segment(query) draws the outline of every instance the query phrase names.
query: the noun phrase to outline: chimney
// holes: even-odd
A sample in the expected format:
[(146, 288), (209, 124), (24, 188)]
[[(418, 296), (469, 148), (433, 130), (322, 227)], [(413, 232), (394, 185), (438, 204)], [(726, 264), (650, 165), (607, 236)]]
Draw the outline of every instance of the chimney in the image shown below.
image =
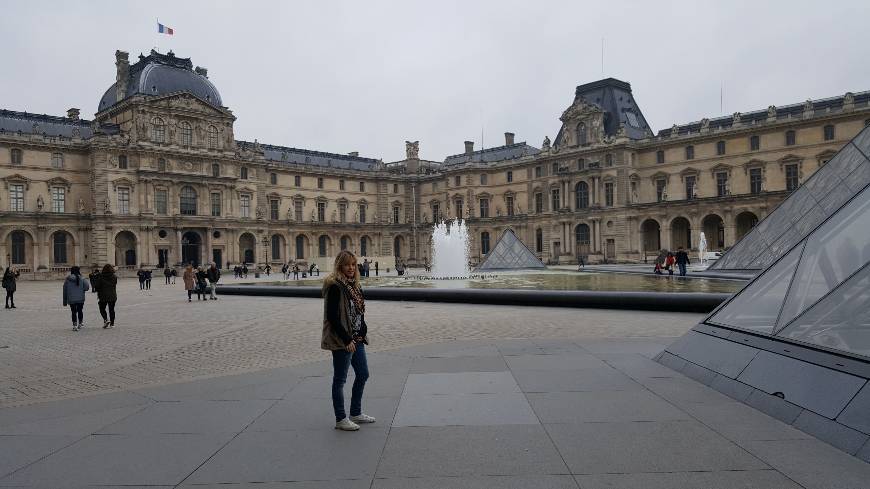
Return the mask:
[(506, 132), (504, 133), (505, 137), (505, 145), (513, 145), (514, 143), (514, 138), (515, 134), (511, 132)]
[(116, 52), (116, 67), (117, 71), (116, 78), (116, 102), (119, 102), (127, 97), (127, 84), (129, 73), (129, 53), (118, 50)]
[(465, 154), (472, 154), (474, 151), (473, 146), (474, 148), (474, 142), (472, 141), (466, 141), (464, 142), (465, 146)]
[(348, 156), (357, 157), (359, 156), (359, 152), (358, 151), (348, 152)]
[(206, 78), (208, 78), (207, 73), (208, 75), (208, 71), (207, 69), (203, 67), (197, 66), (194, 71), (198, 74)]
[(80, 113), (80, 109), (76, 108), (69, 108), (67, 112), (67, 117), (70, 119), (75, 120), (79, 120)]

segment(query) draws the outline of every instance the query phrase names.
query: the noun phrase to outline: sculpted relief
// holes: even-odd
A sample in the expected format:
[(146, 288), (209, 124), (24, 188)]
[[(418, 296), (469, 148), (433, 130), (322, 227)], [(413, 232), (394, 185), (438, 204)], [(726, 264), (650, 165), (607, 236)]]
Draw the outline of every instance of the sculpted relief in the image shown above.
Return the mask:
[(561, 139), (557, 141), (557, 146), (568, 146), (583, 145), (593, 143), (600, 143), (604, 141), (604, 113), (597, 105), (589, 103), (580, 96), (574, 103), (565, 110), (560, 118), (563, 123)]

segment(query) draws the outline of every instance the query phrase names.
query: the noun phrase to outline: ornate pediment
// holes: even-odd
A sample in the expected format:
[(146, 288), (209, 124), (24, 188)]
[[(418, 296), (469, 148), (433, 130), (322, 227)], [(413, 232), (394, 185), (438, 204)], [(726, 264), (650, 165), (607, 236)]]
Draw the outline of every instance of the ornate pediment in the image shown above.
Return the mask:
[(56, 177), (49, 179), (46, 183), (50, 190), (53, 187), (64, 187), (69, 191), (71, 188), (71, 182), (65, 178), (60, 177)]
[(3, 177), (7, 190), (10, 184), (14, 183), (19, 184), (25, 184), (25, 190), (29, 190), (29, 185), (31, 181), (30, 179), (22, 175), (18, 174), (15, 174)]
[(658, 171), (649, 177), (654, 182), (661, 179), (668, 180), (670, 179), (670, 174), (667, 173), (662, 171)]
[(563, 113), (560, 120), (564, 123), (559, 133), (554, 149), (571, 146), (582, 146), (588, 144), (604, 142), (605, 137), (604, 128), (604, 121), (605, 113), (599, 106), (589, 103), (579, 96)]
[(135, 190), (135, 183), (131, 180), (125, 177), (121, 177), (112, 181), (112, 186), (113, 190), (117, 191), (118, 187), (129, 187), (132, 194)]
[(710, 169), (711, 173), (714, 177), (716, 173), (725, 172), (729, 174), (730, 175), (732, 168), (731, 166), (723, 164), (718, 164), (716, 165)]
[(588, 103), (583, 97), (578, 97), (563, 113), (559, 119), (564, 123), (581, 119), (586, 119), (595, 114), (603, 114), (603, 110), (595, 104)]

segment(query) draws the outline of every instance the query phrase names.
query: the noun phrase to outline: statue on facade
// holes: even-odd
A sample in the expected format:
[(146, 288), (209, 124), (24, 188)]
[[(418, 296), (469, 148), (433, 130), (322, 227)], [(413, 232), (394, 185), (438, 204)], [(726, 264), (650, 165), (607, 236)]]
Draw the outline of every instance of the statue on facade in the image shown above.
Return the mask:
[(810, 113), (814, 111), (813, 103), (811, 99), (809, 99), (805, 102), (804, 107), (804, 112)]
[(336, 210), (333, 210), (331, 214), (331, 220), (333, 223), (337, 222), (337, 214)]
[(844, 107), (850, 107), (854, 105), (855, 99), (854, 94), (851, 92), (847, 92), (844, 97), (843, 102)]
[(39, 194), (37, 198), (37, 210), (38, 212), (42, 212), (44, 207), (44, 202), (43, 198), (41, 194)]
[(548, 136), (545, 136), (545, 137), (542, 143), (542, 151), (548, 151), (550, 150), (551, 142)]
[(661, 201), (663, 202), (668, 200), (667, 185), (666, 185), (662, 188), (661, 195)]
[(290, 222), (294, 221), (294, 215), (293, 208), (291, 205), (289, 208), (288, 206), (287, 217)]
[(740, 124), (741, 120), (741, 113), (739, 112), (735, 112), (733, 115), (733, 125), (737, 125)]
[(311, 222), (315, 222), (316, 218), (316, 215), (314, 210), (312, 210), (311, 215)]
[(111, 214), (111, 208), (110, 199), (107, 197), (104, 202), (104, 213), (107, 214)]
[(359, 214), (357, 210), (354, 210), (353, 221), (354, 222), (359, 222)]
[(255, 213), (256, 219), (261, 220), (263, 217), (263, 212), (262, 207), (258, 206), (255, 209)]
[(710, 127), (710, 122), (708, 118), (702, 118), (700, 128), (701, 132), (705, 132), (709, 131)]
[(418, 159), (419, 145), (419, 141), (409, 142), (411, 141), (406, 141), (406, 159)]
[(679, 133), (679, 126), (676, 124), (674, 124), (671, 129), (670, 137), (677, 137)]
[(767, 117), (770, 119), (776, 119), (776, 106), (772, 105), (770, 105), (767, 110)]
[(79, 214), (84, 214), (86, 209), (85, 208), (85, 204), (82, 198), (80, 197), (78, 201), (78, 210)]

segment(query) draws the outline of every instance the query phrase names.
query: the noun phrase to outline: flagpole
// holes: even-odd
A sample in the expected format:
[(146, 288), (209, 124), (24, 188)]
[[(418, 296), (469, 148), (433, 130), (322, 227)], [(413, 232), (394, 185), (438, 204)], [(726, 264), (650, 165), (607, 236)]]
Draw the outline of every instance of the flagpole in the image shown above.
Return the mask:
[(158, 36), (156, 36), (155, 43), (155, 51), (159, 52), (159, 18), (156, 18), (156, 19), (158, 26)]

